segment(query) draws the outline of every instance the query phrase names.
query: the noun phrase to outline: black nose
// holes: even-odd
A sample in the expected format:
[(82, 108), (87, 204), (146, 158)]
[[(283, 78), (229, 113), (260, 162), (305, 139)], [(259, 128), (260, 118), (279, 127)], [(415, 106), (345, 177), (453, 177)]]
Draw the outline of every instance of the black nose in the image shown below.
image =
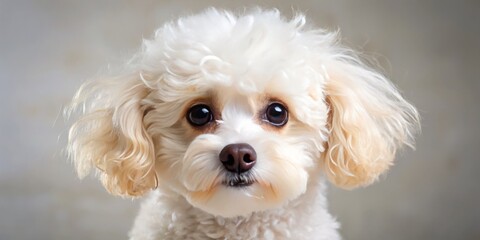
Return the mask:
[(226, 170), (237, 173), (242, 173), (247, 171), (251, 169), (255, 165), (256, 161), (256, 152), (249, 144), (241, 143), (239, 144), (230, 144), (224, 147), (220, 153), (219, 157)]

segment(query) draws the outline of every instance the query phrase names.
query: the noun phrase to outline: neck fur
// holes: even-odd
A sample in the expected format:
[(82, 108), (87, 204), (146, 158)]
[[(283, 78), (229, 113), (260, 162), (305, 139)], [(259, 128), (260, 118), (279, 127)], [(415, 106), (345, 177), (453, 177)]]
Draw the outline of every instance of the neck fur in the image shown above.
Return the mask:
[[(131, 239), (286, 239), (290, 238), (297, 239), (339, 239), (337, 231), (338, 225), (334, 219), (328, 212), (325, 194), (327, 185), (320, 178), (317, 182), (312, 180), (307, 188), (307, 192), (280, 208), (257, 212), (244, 217), (225, 218), (212, 215), (190, 205), (183, 196), (175, 193), (167, 193), (160, 190), (154, 191), (142, 205), (140, 212), (130, 233)], [(157, 236), (143, 236), (148, 233), (156, 232)]]

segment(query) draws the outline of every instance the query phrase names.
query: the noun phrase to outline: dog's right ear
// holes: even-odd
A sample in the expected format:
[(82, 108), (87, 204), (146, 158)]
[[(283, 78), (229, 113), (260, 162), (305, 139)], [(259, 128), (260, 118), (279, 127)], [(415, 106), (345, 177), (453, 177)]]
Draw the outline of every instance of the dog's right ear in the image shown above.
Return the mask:
[(69, 156), (75, 164), (78, 175), (81, 179), (88, 174), (93, 167), (97, 168), (101, 179), (106, 189), (112, 194), (126, 196), (138, 196), (155, 187), (157, 183), (154, 166), (155, 160), (154, 145), (144, 126), (143, 119), (148, 106), (142, 106), (142, 100), (149, 94), (149, 90), (143, 83), (139, 74), (133, 74), (125, 76), (98, 80), (85, 83), (78, 91), (72, 102), (71, 107), (66, 111), (68, 116), (75, 110), (79, 110), (81, 116), (71, 127), (69, 132), (67, 149)]
[(329, 137), (323, 157), (326, 173), (330, 180), (338, 186), (349, 189), (356, 187), (369, 185), (374, 181), (393, 164), (396, 151), (404, 145), (413, 147), (414, 136), (419, 129), (419, 117), (416, 109), (402, 97), (398, 91), (384, 76), (365, 65), (355, 55), (338, 55), (336, 59), (332, 60), (326, 67), (328, 78), (325, 85), (326, 101), (329, 106), (329, 117), (328, 121)]

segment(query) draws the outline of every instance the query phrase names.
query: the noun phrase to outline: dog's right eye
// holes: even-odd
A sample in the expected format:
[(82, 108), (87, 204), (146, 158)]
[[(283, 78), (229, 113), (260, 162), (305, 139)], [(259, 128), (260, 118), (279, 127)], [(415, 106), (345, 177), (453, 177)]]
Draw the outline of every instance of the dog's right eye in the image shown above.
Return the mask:
[(212, 112), (208, 106), (204, 104), (200, 104), (192, 107), (188, 110), (187, 115), (187, 119), (190, 124), (194, 126), (199, 127), (205, 125), (213, 120), (213, 116)]
[(285, 106), (280, 103), (276, 102), (274, 102), (269, 105), (266, 110), (265, 115), (266, 120), (272, 125), (277, 127), (281, 127), (285, 125), (288, 121), (288, 112)]

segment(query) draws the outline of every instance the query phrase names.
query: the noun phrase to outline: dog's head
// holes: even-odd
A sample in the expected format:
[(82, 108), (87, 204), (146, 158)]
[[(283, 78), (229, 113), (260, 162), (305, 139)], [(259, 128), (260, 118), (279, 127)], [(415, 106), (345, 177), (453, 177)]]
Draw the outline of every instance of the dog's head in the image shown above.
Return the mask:
[(183, 18), (174, 23), (168, 23), (158, 30), (152, 40), (145, 40), (142, 51), (127, 65), (124, 75), (88, 82), (80, 89), (74, 100), (74, 106), (83, 106), (82, 116), (70, 129), (68, 149), (80, 176), (86, 176), (92, 167), (96, 167), (106, 188), (117, 195), (139, 196), (158, 186), (166, 187), (182, 195), (193, 205), (212, 214), (229, 217), (280, 206), (304, 193), (311, 178), (324, 173), (336, 186), (348, 188), (370, 184), (391, 165), (397, 148), (404, 144), (411, 145), (418, 120), (415, 108), (405, 101), (385, 77), (363, 64), (352, 51), (338, 44), (337, 34), (305, 27), (305, 18), (300, 15), (289, 21), (282, 18), (277, 11), (255, 11), (241, 16), (211, 9), (199, 15)]

